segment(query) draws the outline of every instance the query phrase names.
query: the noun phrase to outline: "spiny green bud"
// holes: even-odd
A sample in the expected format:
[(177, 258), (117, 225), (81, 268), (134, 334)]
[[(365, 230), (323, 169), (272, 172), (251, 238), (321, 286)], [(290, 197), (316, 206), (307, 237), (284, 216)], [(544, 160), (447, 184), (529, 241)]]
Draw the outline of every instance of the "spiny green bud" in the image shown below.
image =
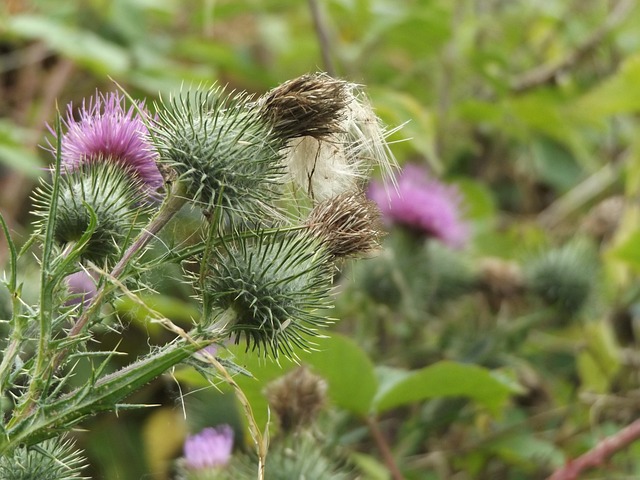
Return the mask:
[(221, 248), (214, 253), (205, 284), (204, 301), (235, 317), (228, 327), (230, 335), (236, 334), (236, 343), (244, 336), (248, 348), (257, 349), (266, 355), (270, 351), (276, 358), (279, 352), (295, 358), (294, 347), (307, 348), (309, 341), (308, 336), (318, 335), (316, 328), (325, 326), (329, 321), (320, 310), (329, 307), (328, 295), (332, 284), (332, 272), (329, 254), (318, 241), (308, 235), (284, 233), (276, 235), (259, 234), (257, 238), (239, 238), (236, 242), (223, 244)]
[(61, 437), (47, 440), (37, 445), (37, 449), (33, 446), (27, 447), (22, 446), (17, 448), (12, 452), (0, 457), (0, 479), (5, 480), (60, 480), (83, 479), (89, 477), (82, 477), (81, 472), (86, 466), (85, 460), (79, 452), (74, 448), (74, 443)]
[(536, 259), (527, 267), (526, 271), (529, 289), (538, 296), (546, 303), (554, 306), (567, 313), (576, 313), (584, 307), (593, 291), (596, 266), (593, 254), (584, 243), (573, 243), (545, 252)]
[[(339, 452), (332, 452), (324, 445), (309, 435), (295, 435), (273, 443), (270, 447), (265, 472), (265, 478), (271, 480), (290, 480), (294, 479), (317, 480), (342, 480), (358, 478), (346, 463)], [(231, 478), (235, 480), (254, 479), (257, 461), (249, 455), (238, 457), (233, 461), (227, 478)]]
[(245, 218), (267, 210), (276, 196), (278, 186), (284, 173), (280, 151), (282, 141), (272, 134), (272, 128), (247, 96), (239, 95), (233, 98), (225, 95), (221, 89), (208, 89), (181, 93), (156, 105), (158, 111), (157, 120), (152, 128), (157, 148), (160, 154), (160, 162), (174, 169), (183, 185), (189, 200), (205, 208), (221, 204), (227, 213)]
[[(91, 224), (92, 212), (97, 218), (97, 223), (92, 235), (82, 254), (82, 258), (97, 263), (101, 263), (114, 257), (122, 249), (124, 240), (129, 237), (138, 220), (147, 211), (148, 206), (139, 203), (140, 188), (136, 180), (129, 175), (119, 166), (110, 162), (96, 162), (80, 166), (75, 170), (60, 177), (60, 188), (55, 223), (54, 238), (60, 246), (79, 241)], [(52, 189), (51, 185), (44, 183), (35, 195), (36, 215), (42, 217), (41, 228), (48, 219), (48, 207), (51, 202)]]

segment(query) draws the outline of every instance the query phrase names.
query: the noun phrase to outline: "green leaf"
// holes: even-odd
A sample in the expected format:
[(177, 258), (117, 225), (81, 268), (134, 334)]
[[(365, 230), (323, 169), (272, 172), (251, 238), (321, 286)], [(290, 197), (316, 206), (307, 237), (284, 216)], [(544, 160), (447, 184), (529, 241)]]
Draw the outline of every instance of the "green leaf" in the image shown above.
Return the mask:
[(640, 53), (626, 59), (617, 72), (577, 101), (574, 109), (576, 118), (588, 118), (596, 121), (615, 114), (635, 112), (640, 110), (640, 73)]
[(364, 476), (363, 478), (366, 478), (370, 480), (389, 480), (391, 477), (388, 468), (374, 457), (373, 456), (355, 452), (350, 454), (350, 458)]
[(374, 410), (379, 413), (404, 405), (432, 398), (460, 396), (467, 397), (481, 404), (496, 415), (513, 389), (492, 375), (490, 371), (477, 365), (456, 363), (449, 361), (442, 361), (414, 372), (404, 378), (398, 377), (399, 381), (377, 395), (374, 401)]
[[(337, 406), (353, 413), (364, 416), (369, 413), (372, 400), (378, 387), (373, 365), (364, 352), (354, 341), (333, 332), (331, 337), (317, 340), (317, 351), (309, 352), (298, 352), (301, 363), (308, 365), (315, 373), (327, 380), (329, 397)], [(284, 375), (290, 370), (296, 367), (295, 363), (283, 357), (277, 362), (262, 359), (253, 352), (245, 352), (242, 345), (228, 347), (234, 362), (250, 372), (254, 378), (235, 376), (236, 381), (245, 394), (253, 409), (254, 416), (258, 425), (265, 425), (268, 418), (268, 404), (263, 393), (268, 383)]]
[(329, 385), (329, 395), (336, 405), (358, 415), (365, 415), (369, 413), (373, 399), (377, 389), (377, 382), (373, 364), (364, 351), (353, 340), (332, 332), (332, 337), (319, 341), (319, 351), (305, 353), (301, 355), (301, 359), (313, 368), (316, 373), (325, 378)]
[(495, 442), (491, 445), (491, 449), (497, 453), (503, 458), (511, 463), (536, 467), (544, 465), (554, 468), (560, 467), (566, 462), (563, 453), (553, 443), (537, 438), (531, 434), (517, 434), (515, 435), (506, 437)]
[(640, 230), (636, 230), (635, 232), (631, 233), (625, 241), (609, 252), (611, 256), (626, 263), (630, 267), (637, 271), (640, 271)]
[(577, 367), (582, 383), (581, 387), (588, 391), (598, 393), (608, 393), (611, 385), (621, 367), (620, 359), (621, 355), (617, 346), (611, 330), (609, 326), (602, 322), (592, 323), (586, 325), (583, 337), (587, 343), (586, 349), (582, 350), (578, 356), (577, 361)]
[(495, 214), (496, 210), (495, 201), (491, 192), (487, 186), (479, 182), (465, 178), (454, 181), (456, 185), (464, 196), (463, 211), (465, 217), (476, 220), (484, 220), (492, 218)]
[(98, 73), (107, 74), (119, 74), (124, 73), (130, 68), (130, 59), (126, 51), (117, 45), (102, 38), (92, 32), (71, 27), (42, 16), (24, 14), (10, 17), (7, 26), (9, 32), (24, 38), (42, 40), (55, 50), (75, 61)]

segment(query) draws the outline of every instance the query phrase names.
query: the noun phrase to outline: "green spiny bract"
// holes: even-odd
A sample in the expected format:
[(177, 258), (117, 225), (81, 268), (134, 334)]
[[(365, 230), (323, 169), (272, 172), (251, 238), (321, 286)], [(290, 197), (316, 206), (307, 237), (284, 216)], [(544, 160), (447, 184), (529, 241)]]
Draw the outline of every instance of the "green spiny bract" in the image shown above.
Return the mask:
[[(122, 250), (124, 241), (130, 236), (138, 221), (148, 211), (148, 206), (139, 202), (140, 187), (136, 181), (117, 165), (106, 162), (95, 162), (81, 166), (76, 170), (60, 177), (60, 188), (55, 223), (54, 238), (60, 246), (79, 241), (91, 224), (92, 211), (97, 219), (96, 227), (82, 253), (82, 258), (97, 263), (112, 259)], [(44, 184), (35, 194), (36, 215), (42, 217), (40, 229), (44, 229), (44, 225), (48, 220), (48, 207), (51, 201), (52, 187), (48, 184)]]
[(5, 480), (68, 480), (86, 478), (81, 476), (81, 472), (85, 467), (85, 461), (81, 454), (75, 449), (72, 442), (63, 438), (48, 439), (34, 447), (18, 447), (9, 454), (0, 457), (0, 479)]
[(214, 253), (205, 284), (204, 301), (224, 311), (231, 311), (235, 319), (229, 327), (229, 333), (236, 336), (236, 343), (244, 336), (248, 348), (258, 349), (266, 355), (270, 351), (276, 358), (279, 352), (296, 357), (292, 347), (306, 348), (308, 344), (307, 336), (317, 335), (316, 327), (321, 327), (330, 322), (319, 310), (330, 307), (328, 297), (332, 282), (332, 269), (329, 254), (318, 241), (307, 235), (282, 232), (277, 235), (259, 234), (257, 238), (238, 238), (234, 243), (225, 243)]
[(550, 250), (544, 253), (526, 268), (528, 288), (546, 303), (568, 313), (576, 313), (583, 308), (589, 299), (595, 286), (594, 275), (596, 268), (593, 256), (583, 243), (565, 245), (560, 248)]
[[(299, 435), (291, 435), (272, 444), (270, 448), (265, 470), (265, 478), (271, 480), (289, 480), (293, 479), (320, 480), (330, 479), (335, 480), (344, 480), (358, 477), (350, 466), (343, 460), (341, 452), (334, 452), (319, 441), (309, 435), (303, 434)], [(227, 476), (221, 478), (246, 479), (255, 478), (255, 459), (248, 455), (242, 455), (233, 459), (227, 471)]]
[(271, 203), (277, 197), (278, 186), (284, 173), (281, 154), (282, 140), (273, 135), (271, 127), (255, 105), (242, 95), (235, 98), (224, 97), (219, 88), (185, 93), (156, 105), (158, 112), (157, 120), (152, 127), (161, 162), (174, 169), (185, 188), (187, 198), (205, 208), (221, 205), (228, 213), (246, 218), (269, 209)]

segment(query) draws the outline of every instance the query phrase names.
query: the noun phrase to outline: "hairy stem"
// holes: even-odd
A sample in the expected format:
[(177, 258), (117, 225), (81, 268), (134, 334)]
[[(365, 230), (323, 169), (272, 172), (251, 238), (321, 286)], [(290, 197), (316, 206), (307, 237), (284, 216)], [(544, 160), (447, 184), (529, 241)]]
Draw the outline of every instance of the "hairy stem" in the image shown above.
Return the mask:
[[(110, 277), (118, 278), (135, 256), (141, 252), (144, 248), (156, 235), (173, 217), (182, 207), (186, 203), (186, 199), (181, 195), (182, 191), (182, 187), (180, 183), (176, 183), (166, 198), (156, 215), (142, 232), (138, 236), (124, 254), (120, 260), (114, 267), (110, 273)], [(83, 330), (89, 319), (95, 312), (103, 300), (105, 292), (104, 286), (96, 295), (84, 313), (80, 316), (71, 329), (69, 333), (70, 338), (77, 335)], [(66, 352), (59, 352), (64, 355), (56, 356), (56, 367), (59, 365)]]

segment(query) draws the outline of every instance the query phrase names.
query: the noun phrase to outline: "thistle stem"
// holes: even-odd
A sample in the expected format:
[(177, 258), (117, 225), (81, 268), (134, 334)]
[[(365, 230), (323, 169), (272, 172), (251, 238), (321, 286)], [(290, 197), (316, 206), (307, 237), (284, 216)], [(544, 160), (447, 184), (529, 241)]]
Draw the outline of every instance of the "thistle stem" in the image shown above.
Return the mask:
[(640, 418), (618, 432), (601, 440), (596, 446), (584, 454), (574, 460), (570, 460), (567, 464), (553, 473), (547, 480), (576, 480), (583, 471), (602, 465), (606, 460), (614, 454), (625, 448), (640, 438)]
[(367, 417), (366, 420), (367, 425), (380, 452), (393, 480), (405, 480), (396, 462), (386, 439), (380, 430), (377, 419), (373, 417)]
[[(112, 270), (110, 274), (111, 278), (118, 278), (131, 261), (156, 235), (173, 217), (182, 207), (186, 203), (186, 199), (182, 194), (182, 186), (178, 181), (169, 193), (156, 215), (142, 232), (138, 236), (130, 247), (126, 251), (122, 257)], [(105, 291), (103, 286), (93, 299), (91, 303), (85, 311), (78, 319), (69, 332), (69, 336), (72, 337), (79, 334), (84, 328), (95, 309), (96, 305), (100, 305), (103, 299)], [(56, 358), (56, 369), (61, 359), (59, 354)]]

